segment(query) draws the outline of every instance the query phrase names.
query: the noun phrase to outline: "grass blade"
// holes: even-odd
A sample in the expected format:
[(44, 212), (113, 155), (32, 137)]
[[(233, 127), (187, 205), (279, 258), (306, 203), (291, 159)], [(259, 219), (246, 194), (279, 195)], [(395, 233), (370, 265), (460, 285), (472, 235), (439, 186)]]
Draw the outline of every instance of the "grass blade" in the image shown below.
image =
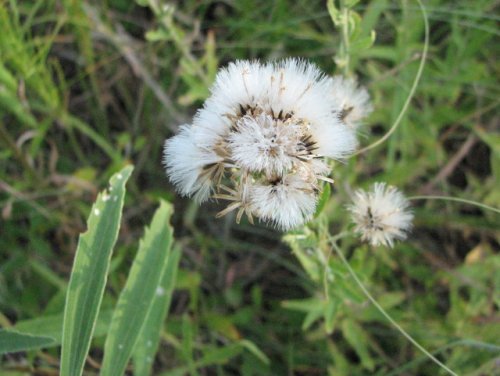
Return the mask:
[(4, 354), (41, 348), (41, 347), (50, 346), (55, 340), (49, 337), (33, 336), (31, 335), (8, 330), (0, 330), (0, 355)]
[[(15, 331), (19, 333), (39, 337), (50, 337), (54, 341), (52, 343), (39, 346), (35, 348), (46, 348), (60, 346), (62, 342), (62, 331), (63, 313), (58, 314), (39, 317), (18, 322), (14, 327), (7, 329)], [(92, 338), (101, 337), (105, 336), (107, 334), (112, 315), (112, 310), (101, 310), (98, 316), (95, 327), (92, 334)]]
[(117, 239), (120, 223), (125, 191), (125, 184), (133, 170), (133, 166), (128, 166), (111, 178), (109, 191), (100, 193), (92, 208), (88, 221), (88, 230), (80, 237), (66, 297), (63, 325), (61, 364), (61, 374), (75, 376), (81, 374), (90, 345), (91, 338), (96, 322), (107, 278), (112, 250)]
[(169, 309), (177, 274), (177, 270), (181, 254), (180, 249), (175, 249), (169, 256), (168, 261), (162, 275), (160, 284), (161, 288), (158, 293), (152, 305), (133, 352), (134, 374), (138, 376), (150, 375), (153, 361), (159, 345), (161, 330)]
[(163, 273), (167, 267), (172, 240), (172, 228), (167, 224), (173, 211), (172, 205), (162, 200), (160, 206), (156, 212), (151, 223), (139, 245), (139, 250), (130, 271), (127, 281), (116, 306), (104, 350), (104, 357), (101, 375), (106, 376), (122, 375), (124, 372), (145, 321), (158, 293), (164, 292), (160, 285)]

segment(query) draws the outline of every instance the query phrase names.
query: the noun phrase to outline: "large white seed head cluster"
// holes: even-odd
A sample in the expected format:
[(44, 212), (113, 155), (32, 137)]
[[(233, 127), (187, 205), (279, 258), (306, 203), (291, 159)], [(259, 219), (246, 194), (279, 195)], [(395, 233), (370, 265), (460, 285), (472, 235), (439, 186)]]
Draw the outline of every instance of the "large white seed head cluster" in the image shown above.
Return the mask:
[(402, 240), (406, 238), (406, 234), (411, 227), (413, 215), (408, 209), (409, 203), (402, 193), (392, 186), (388, 186), (384, 183), (375, 183), (368, 192), (361, 190), (356, 191), (353, 198), (354, 203), (349, 207), (355, 227), (355, 231), (361, 235), (362, 240), (366, 241), (375, 246), (383, 245), (392, 247), (395, 239)]
[(203, 106), (196, 114), (191, 125), (182, 126), (178, 135), (166, 140), (164, 152), (164, 163), (171, 181), (182, 195), (193, 196), (199, 203), (211, 198), (229, 201), (229, 205), (219, 213), (219, 217), (236, 209), (238, 223), (244, 213), (252, 223), (255, 216), (283, 230), (289, 230), (302, 224), (312, 218), (321, 188), (321, 181), (332, 181), (328, 177), (330, 170), (325, 158), (341, 159), (353, 152), (356, 146), (355, 129), (352, 125), (358, 123), (371, 109), (366, 91), (358, 88), (353, 81), (331, 78), (324, 75), (312, 64), (296, 59), (288, 59), (283, 61), (265, 64), (247, 61), (238, 61), (220, 70), (211, 89), (211, 94)]

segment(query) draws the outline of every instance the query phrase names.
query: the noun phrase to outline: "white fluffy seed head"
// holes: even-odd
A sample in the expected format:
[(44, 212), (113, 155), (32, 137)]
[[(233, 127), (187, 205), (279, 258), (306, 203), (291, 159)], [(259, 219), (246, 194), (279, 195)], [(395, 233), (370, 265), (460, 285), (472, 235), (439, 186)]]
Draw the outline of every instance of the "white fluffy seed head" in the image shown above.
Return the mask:
[(362, 190), (357, 190), (354, 195), (352, 205), (348, 207), (355, 225), (355, 231), (359, 233), (362, 239), (375, 246), (383, 245), (392, 247), (395, 240), (403, 240), (410, 229), (412, 224), (413, 214), (408, 210), (409, 204), (407, 200), (402, 193), (392, 186), (388, 186), (384, 183), (375, 183), (369, 192)]
[(259, 184), (252, 187), (251, 192), (251, 204), (256, 215), (265, 221), (271, 223), (281, 230), (287, 231), (303, 224), (311, 219), (315, 211), (317, 199), (316, 195), (311, 189), (311, 185), (301, 179), (299, 175), (294, 174), (292, 175), (287, 175), (280, 181), (270, 183), (265, 185)]
[(345, 78), (341, 76), (335, 76), (333, 79), (332, 101), (336, 106), (335, 112), (336, 112), (340, 120), (349, 126), (354, 127), (359, 126), (360, 122), (370, 114), (373, 109), (370, 101), (370, 97), (367, 91), (364, 87), (358, 86), (358, 84), (353, 78)]
[(172, 182), (180, 193), (185, 196), (194, 196), (197, 201), (201, 202), (206, 200), (209, 196), (214, 182), (212, 180), (208, 170), (212, 166), (221, 162), (223, 159), (212, 150), (201, 147), (196, 145), (194, 136), (196, 129), (187, 125), (182, 126), (179, 134), (167, 140), (164, 147), (164, 164), (166, 168), (167, 174)]
[(238, 165), (252, 172), (264, 172), (267, 176), (278, 175), (280, 176), (293, 167), (298, 152), (298, 148), (302, 132), (301, 127), (292, 123), (284, 125), (282, 121), (273, 119), (270, 115), (261, 114), (255, 117), (247, 115), (237, 121), (235, 131), (230, 133), (228, 137), (232, 160)]
[(337, 160), (341, 160), (351, 154), (356, 149), (357, 141), (352, 129), (341, 123), (338, 119), (333, 118), (330, 123), (319, 123), (316, 125), (311, 127), (310, 131), (317, 144), (317, 153), (320, 155)]
[(254, 215), (284, 230), (300, 226), (312, 217), (321, 187), (320, 180), (332, 182), (327, 176), (331, 171), (324, 158), (342, 159), (353, 152), (356, 146), (355, 130), (340, 119), (339, 114), (340, 105), (334, 99), (335, 80), (326, 76), (314, 65), (299, 59), (289, 59), (278, 62), (264, 64), (254, 61), (237, 61), (220, 70), (210, 91), (211, 95), (194, 117), (192, 125), (181, 127), (180, 133), (165, 143), (164, 162), (171, 181), (182, 195), (193, 196), (200, 202), (212, 197), (229, 201), (228, 207), (220, 212), (219, 217), (235, 210), (237, 222), (245, 213), (251, 222)]
[(319, 144), (318, 154), (337, 159), (343, 158), (353, 152), (356, 146), (356, 140), (353, 130), (339, 121), (338, 114), (339, 107), (331, 96), (334, 91), (334, 80), (326, 76), (314, 65), (299, 59), (287, 59), (283, 61), (264, 65), (257, 62), (239, 61), (232, 63), (226, 68), (221, 69), (211, 90), (212, 95), (205, 103), (204, 107), (197, 115), (193, 123), (209, 123), (205, 120), (215, 114), (220, 120), (209, 119), (212, 128), (219, 134), (225, 130), (229, 132), (231, 125), (229, 119), (234, 119), (253, 111), (259, 113), (263, 112), (276, 116), (281, 113), (285, 117), (292, 117), (297, 122), (301, 122), (308, 125), (309, 131)]

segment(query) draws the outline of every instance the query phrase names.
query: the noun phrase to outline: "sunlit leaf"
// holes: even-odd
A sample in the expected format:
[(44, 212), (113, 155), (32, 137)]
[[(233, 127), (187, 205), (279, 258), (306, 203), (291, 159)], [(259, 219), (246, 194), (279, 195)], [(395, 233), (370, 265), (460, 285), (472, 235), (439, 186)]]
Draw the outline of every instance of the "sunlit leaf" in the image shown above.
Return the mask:
[(166, 267), (161, 278), (159, 294), (155, 297), (136, 344), (133, 351), (134, 374), (138, 376), (147, 375), (151, 373), (151, 369), (154, 358), (159, 346), (160, 336), (165, 319), (167, 315), (175, 285), (176, 276), (181, 253), (179, 249), (175, 249), (171, 253), (168, 259)]
[(109, 189), (101, 193), (92, 207), (88, 222), (88, 230), (80, 236), (67, 293), (63, 325), (62, 349), (61, 358), (61, 375), (80, 375), (89, 349), (105, 287), (112, 251), (118, 235), (125, 192), (125, 184), (133, 170), (133, 166), (128, 166), (111, 178)]
[[(156, 212), (151, 223), (139, 245), (139, 250), (136, 256), (124, 288), (121, 293), (115, 309), (104, 349), (104, 357), (101, 372), (102, 376), (122, 375), (124, 372), (135, 345), (150, 311), (158, 297), (163, 301), (166, 291), (161, 284), (164, 274), (168, 268), (168, 262), (172, 240), (172, 229), (168, 222), (173, 211), (172, 205), (165, 201), (161, 201), (159, 208)], [(158, 341), (156, 336), (150, 339), (153, 346), (153, 340)], [(158, 310), (164, 309), (161, 306)]]

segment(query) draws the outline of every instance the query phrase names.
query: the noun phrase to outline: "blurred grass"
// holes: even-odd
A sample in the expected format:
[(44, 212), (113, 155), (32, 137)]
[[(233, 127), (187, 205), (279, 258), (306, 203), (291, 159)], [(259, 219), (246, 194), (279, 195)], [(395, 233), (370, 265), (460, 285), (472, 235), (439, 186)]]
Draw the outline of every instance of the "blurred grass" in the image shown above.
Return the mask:
[[(326, 253), (325, 230), (334, 234), (346, 225), (344, 207), (350, 189), (383, 180), (400, 187), (409, 195), (452, 195), (500, 207), (500, 138), (498, 127), (499, 84), (498, 3), (492, 0), (462, 1), (426, 0), (431, 32), (428, 61), (416, 95), (398, 130), (385, 144), (334, 168), (332, 198), (293, 255), (276, 232), (260, 226), (235, 225), (232, 218), (213, 220), (217, 205), (207, 204), (200, 210), (194, 203), (176, 196), (160, 165), (162, 143), (200, 107), (217, 67), (237, 58), (265, 60), (289, 56), (307, 57), (331, 75), (337, 71), (333, 59), (340, 41), (323, 2), (297, 1), (174, 1), (168, 2), (109, 0), (104, 2), (40, 0), (34, 1), (0, 0), (0, 325), (5, 328), (22, 321), (61, 313), (78, 235), (83, 231), (92, 203), (111, 174), (130, 161), (137, 167), (129, 183), (121, 232), (110, 267), (112, 271), (102, 305), (104, 310), (112, 309), (124, 284), (143, 226), (149, 222), (159, 198), (175, 203), (174, 226), (183, 255), (168, 319), (161, 333), (161, 343), (153, 366), (154, 374), (330, 374), (334, 375), (399, 374), (437, 375), (441, 371), (417, 353), (362, 297), (335, 258), (330, 261), (339, 274), (330, 292), (340, 304), (323, 311), (324, 293), (321, 276), (312, 279), (295, 256), (304, 251), (302, 259), (317, 262), (306, 252), (310, 247)], [(378, 300), (402, 326), (458, 374), (497, 373), (499, 289), (499, 214), (463, 204), (439, 201), (415, 201), (415, 229), (408, 242), (399, 244), (394, 250), (373, 250), (347, 239), (341, 244), (354, 268)], [(362, 16), (362, 32), (377, 31), (375, 46), (351, 55), (350, 68), (369, 89), (376, 109), (359, 136), (365, 146), (386, 132), (399, 114), (415, 76), (422, 47), (423, 22), (416, 2), (376, 0), (357, 3), (355, 8)], [(0, 372), (25, 372), (25, 362), (41, 373), (57, 374), (59, 362), (56, 349), (1, 356)], [(85, 367), (87, 374), (97, 374), (105, 341), (96, 337), (91, 348), (92, 363)], [(299, 303), (306, 298), (320, 314), (309, 316)], [(303, 331), (306, 316), (310, 321)]]

